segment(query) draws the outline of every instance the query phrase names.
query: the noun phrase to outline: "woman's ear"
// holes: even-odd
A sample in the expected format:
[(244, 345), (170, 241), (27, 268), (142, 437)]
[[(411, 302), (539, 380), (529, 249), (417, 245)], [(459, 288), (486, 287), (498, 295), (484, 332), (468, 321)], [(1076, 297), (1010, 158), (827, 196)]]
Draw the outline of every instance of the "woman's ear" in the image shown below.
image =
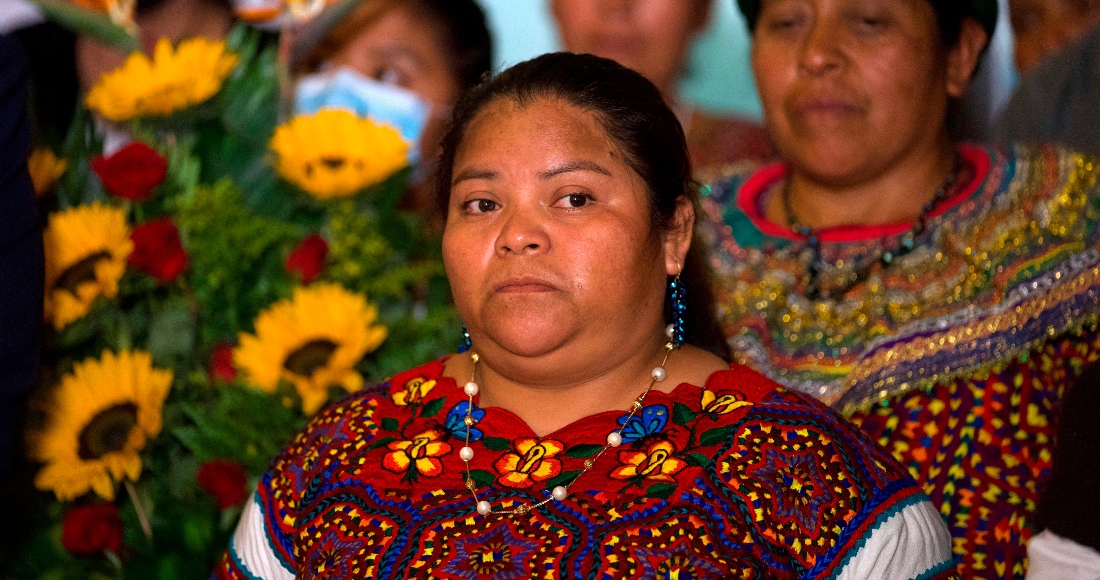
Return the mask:
[(691, 201), (687, 196), (682, 196), (677, 202), (677, 207), (669, 228), (664, 237), (664, 252), (666, 271), (669, 276), (678, 275), (686, 259), (686, 256), (691, 244), (694, 229), (695, 215), (695, 210)]
[(989, 37), (984, 28), (975, 18), (963, 18), (958, 43), (949, 49), (947, 60), (946, 90), (949, 96), (960, 99), (964, 95), (976, 69), (985, 48), (989, 41)]

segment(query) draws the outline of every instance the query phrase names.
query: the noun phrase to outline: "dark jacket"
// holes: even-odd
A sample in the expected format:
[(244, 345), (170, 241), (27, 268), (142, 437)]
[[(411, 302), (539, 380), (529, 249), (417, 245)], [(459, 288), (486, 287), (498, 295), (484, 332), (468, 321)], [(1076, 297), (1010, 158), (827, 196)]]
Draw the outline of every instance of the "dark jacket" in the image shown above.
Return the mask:
[(39, 336), (43, 302), (44, 267), (43, 246), (36, 205), (26, 162), (31, 148), (31, 132), (27, 109), (28, 64), (20, 45), (11, 37), (0, 35), (0, 480), (8, 476), (15, 455), (25, 397), (34, 380), (39, 360)]

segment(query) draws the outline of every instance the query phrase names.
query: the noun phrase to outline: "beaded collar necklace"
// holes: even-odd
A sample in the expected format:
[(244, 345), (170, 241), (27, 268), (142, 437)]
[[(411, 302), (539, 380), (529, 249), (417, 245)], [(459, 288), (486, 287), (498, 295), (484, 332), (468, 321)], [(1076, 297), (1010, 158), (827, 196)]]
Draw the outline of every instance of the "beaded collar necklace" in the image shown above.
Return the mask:
[[(552, 501), (564, 501), (569, 495), (568, 487), (582, 477), (609, 448), (618, 447), (623, 443), (622, 432), (634, 416), (643, 408), (645, 399), (657, 383), (667, 378), (665, 369), (669, 356), (676, 347), (671, 341), (664, 345), (665, 352), (660, 366), (654, 368), (651, 373), (651, 380), (643, 393), (634, 400), (626, 420), (620, 427), (607, 435), (606, 442), (596, 455), (585, 460), (583, 470), (570, 482), (554, 487), (551, 492), (551, 497), (536, 503), (519, 505), (510, 510), (494, 509), (489, 501), (481, 500), (477, 492), (477, 486), (471, 475), (470, 462), (474, 456), (474, 451), (470, 445), (470, 431), (475, 422), (472, 416), (474, 406), (473, 399), (479, 392), (479, 386), (475, 381), (479, 355), (471, 352), (473, 367), (470, 380), (464, 387), (464, 391), (468, 398), (467, 412), (464, 421), (466, 428), (465, 446), (459, 451), (459, 456), (465, 463), (465, 485), (475, 500), (477, 513), (483, 516), (492, 514), (501, 515), (515, 514), (523, 515)], [(672, 338), (674, 330), (673, 324), (666, 327), (666, 335)]]
[(808, 270), (808, 282), (806, 288), (806, 296), (811, 300), (816, 300), (822, 297), (823, 291), (826, 298), (835, 301), (847, 294), (850, 290), (867, 279), (876, 266), (887, 267), (896, 259), (905, 256), (914, 249), (916, 240), (927, 228), (927, 222), (931, 213), (945, 199), (954, 186), (961, 166), (957, 155), (951, 170), (933, 196), (923, 207), (919, 215), (910, 228), (902, 237), (897, 250), (885, 250), (880, 247), (876, 256), (856, 266), (840, 285), (824, 290), (821, 283), (820, 276), (826, 264), (822, 255), (820, 238), (816, 230), (799, 222), (792, 208), (789, 177), (784, 183), (781, 192), (781, 198), (789, 229), (804, 238), (812, 253), (812, 257)]

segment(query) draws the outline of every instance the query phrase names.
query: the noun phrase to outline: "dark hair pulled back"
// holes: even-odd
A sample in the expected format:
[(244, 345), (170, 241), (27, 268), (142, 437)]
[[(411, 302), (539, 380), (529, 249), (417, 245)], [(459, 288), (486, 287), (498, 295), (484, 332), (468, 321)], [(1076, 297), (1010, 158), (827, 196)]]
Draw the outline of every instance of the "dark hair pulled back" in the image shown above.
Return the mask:
[[(683, 130), (677, 117), (664, 101), (658, 89), (641, 75), (611, 60), (591, 55), (559, 52), (546, 54), (518, 64), (487, 80), (467, 93), (456, 106), (452, 126), (442, 143), (443, 149), (438, 172), (437, 195), (444, 216), (448, 211), (455, 156), (472, 121), (493, 102), (509, 100), (523, 107), (541, 99), (557, 99), (591, 113), (622, 153), (627, 163), (646, 183), (653, 231), (664, 233), (675, 227), (676, 210), (680, 200), (687, 199), (697, 208), (697, 186), (691, 179), (692, 172)], [(713, 296), (700, 244), (693, 243), (683, 266), (681, 277), (686, 292), (687, 312), (685, 323), (686, 341), (728, 360), (730, 352), (716, 320)]]
[(464, 89), (476, 86), (491, 69), (492, 55), (492, 40), (486, 23), (484, 14), (476, 2), (472, 0), (415, 0), (414, 5), (438, 23), (444, 34), (444, 45), (448, 48), (447, 55), (453, 70), (462, 83)]
[[(964, 19), (973, 18), (983, 26), (991, 38), (998, 17), (997, 0), (928, 0), (935, 14), (939, 35), (939, 39), (943, 47), (952, 47), (958, 44)], [(761, 10), (762, 0), (737, 0), (737, 4), (745, 18), (750, 31), (754, 30)]]

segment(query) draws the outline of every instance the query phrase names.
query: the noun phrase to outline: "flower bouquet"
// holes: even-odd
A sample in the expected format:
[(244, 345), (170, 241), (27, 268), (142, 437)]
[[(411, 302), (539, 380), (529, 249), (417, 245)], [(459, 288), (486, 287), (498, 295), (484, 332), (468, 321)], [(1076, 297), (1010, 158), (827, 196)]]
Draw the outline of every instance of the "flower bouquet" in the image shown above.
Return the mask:
[[(436, 240), (424, 234), (417, 217), (396, 209), (407, 177), (407, 145), (393, 128), (333, 108), (280, 121), (281, 69), (277, 40), (241, 25), (224, 42), (190, 38), (174, 46), (162, 39), (150, 56), (136, 52), (89, 91), (62, 148), (36, 151), (28, 164), (46, 216), (44, 239), (47, 260), (44, 377), (32, 402), (28, 432), (29, 455), (36, 467), (37, 522), (1, 576), (46, 578), (204, 578), (226, 546), (242, 504), (275, 454), (325, 403), (447, 351), (459, 338)], [(51, 4), (49, 10), (79, 24), (96, 16), (69, 12), (86, 9)], [(118, 39), (129, 34), (96, 21)]]

